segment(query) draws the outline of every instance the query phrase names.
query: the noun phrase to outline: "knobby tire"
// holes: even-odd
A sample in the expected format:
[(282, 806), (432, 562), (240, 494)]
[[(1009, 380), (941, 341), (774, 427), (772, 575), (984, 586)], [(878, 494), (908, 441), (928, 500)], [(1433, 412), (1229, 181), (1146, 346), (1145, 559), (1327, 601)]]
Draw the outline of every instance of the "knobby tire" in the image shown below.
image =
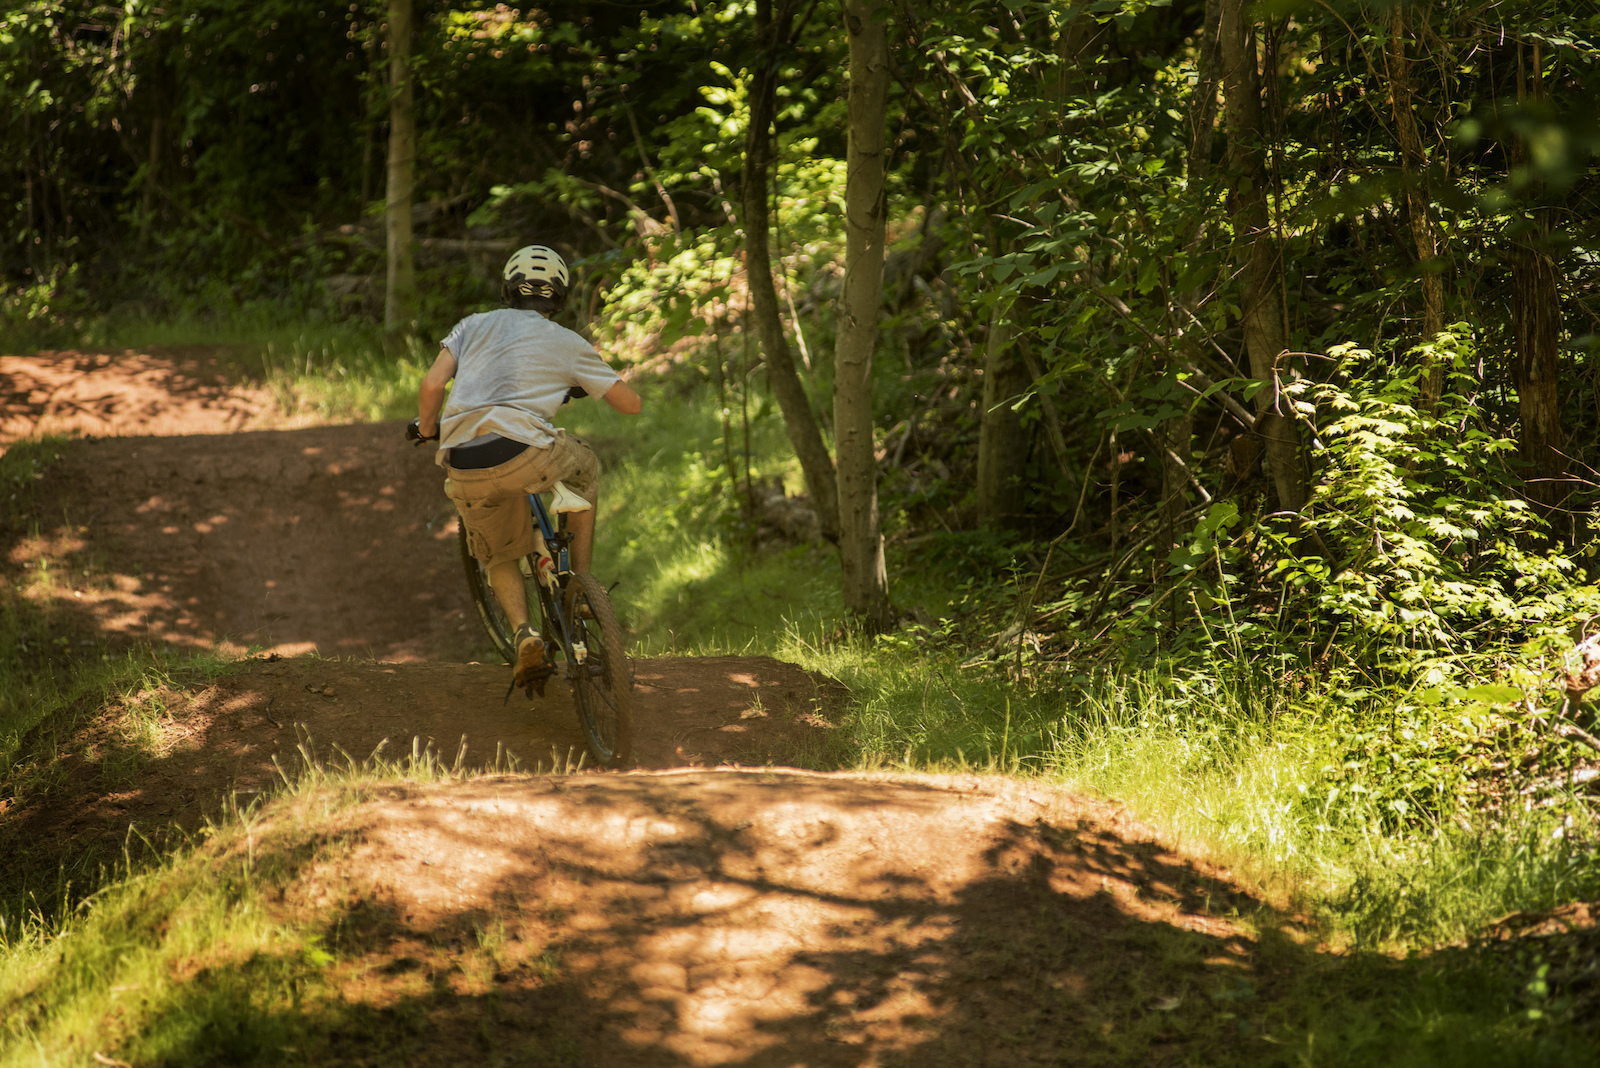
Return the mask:
[[(617, 767), (631, 758), (631, 710), (632, 680), (631, 669), (623, 648), (622, 632), (605, 589), (593, 575), (575, 571), (566, 587), (564, 606), (576, 639), (584, 641), (588, 651), (584, 663), (570, 665), (574, 701), (591, 755), (601, 767)], [(587, 605), (592, 618), (584, 618), (579, 607)]]
[(464, 524), (458, 521), (458, 544), (470, 594), (487, 634), (497, 651), (509, 665), (515, 662), (514, 630), (495, 597), (486, 567), (471, 554)]

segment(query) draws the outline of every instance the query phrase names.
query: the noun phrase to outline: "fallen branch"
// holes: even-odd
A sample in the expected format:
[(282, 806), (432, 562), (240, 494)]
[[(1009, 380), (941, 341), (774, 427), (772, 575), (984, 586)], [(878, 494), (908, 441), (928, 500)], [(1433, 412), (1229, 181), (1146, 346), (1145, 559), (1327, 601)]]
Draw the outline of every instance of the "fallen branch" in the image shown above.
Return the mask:
[(1555, 733), (1559, 736), (1578, 740), (1597, 752), (1600, 752), (1600, 740), (1573, 724), (1561, 724), (1555, 727)]

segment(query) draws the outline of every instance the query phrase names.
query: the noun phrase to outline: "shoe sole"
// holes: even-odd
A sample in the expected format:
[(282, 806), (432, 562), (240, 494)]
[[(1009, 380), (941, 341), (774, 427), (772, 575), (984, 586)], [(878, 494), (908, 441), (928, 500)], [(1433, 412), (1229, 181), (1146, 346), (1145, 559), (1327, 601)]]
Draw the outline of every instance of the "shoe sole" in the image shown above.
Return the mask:
[(514, 674), (519, 680), (527, 673), (535, 673), (547, 670), (549, 663), (547, 656), (547, 645), (540, 639), (531, 639), (524, 642), (519, 648)]

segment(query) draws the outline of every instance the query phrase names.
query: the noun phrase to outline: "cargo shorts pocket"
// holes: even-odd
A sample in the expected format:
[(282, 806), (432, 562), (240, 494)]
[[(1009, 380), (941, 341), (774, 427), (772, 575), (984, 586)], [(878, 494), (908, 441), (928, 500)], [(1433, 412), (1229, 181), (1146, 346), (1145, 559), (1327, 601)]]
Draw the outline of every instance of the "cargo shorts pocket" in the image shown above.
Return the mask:
[(481, 534), (472, 530), (469, 525), (466, 529), (468, 549), (471, 555), (476, 559), (483, 562), (488, 562), (492, 555), (492, 549), (487, 539)]
[(454, 503), (458, 513), (458, 520), (465, 535), (468, 551), (475, 559), (485, 562), (489, 561), (493, 553), (493, 547), (483, 530), (489, 509), (456, 499)]

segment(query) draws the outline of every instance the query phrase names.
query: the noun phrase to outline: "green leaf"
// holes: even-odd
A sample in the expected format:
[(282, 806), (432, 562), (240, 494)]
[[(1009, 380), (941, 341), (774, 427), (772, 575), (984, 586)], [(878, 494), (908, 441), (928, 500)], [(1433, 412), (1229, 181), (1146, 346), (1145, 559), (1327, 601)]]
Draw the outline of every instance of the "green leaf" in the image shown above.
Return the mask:
[(1486, 684), (1475, 686), (1460, 692), (1460, 696), (1464, 699), (1496, 704), (1514, 703), (1523, 700), (1524, 692), (1517, 687), (1500, 684)]

